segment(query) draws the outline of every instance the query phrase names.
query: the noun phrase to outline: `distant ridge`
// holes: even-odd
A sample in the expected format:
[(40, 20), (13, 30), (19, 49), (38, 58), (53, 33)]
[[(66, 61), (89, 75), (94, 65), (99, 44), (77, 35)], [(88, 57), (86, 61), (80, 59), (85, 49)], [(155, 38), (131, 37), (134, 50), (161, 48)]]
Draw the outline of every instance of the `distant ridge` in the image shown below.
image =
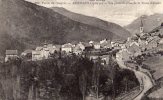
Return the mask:
[[(144, 30), (145, 32), (149, 32), (156, 28), (156, 27), (160, 26), (163, 21), (163, 14), (154, 14), (149, 16), (145, 15), (143, 18), (143, 22)], [(129, 31), (130, 31), (130, 33), (134, 34), (139, 32), (139, 30), (141, 18), (140, 17), (135, 20), (130, 24), (124, 27), (125, 28)]]
[(59, 13), (75, 21), (77, 21), (81, 23), (87, 24), (93, 26), (98, 27), (107, 31), (109, 31), (120, 37), (121, 39), (125, 39), (131, 35), (130, 32), (125, 29), (119, 25), (117, 24), (105, 21), (98, 18), (88, 16), (80, 14), (75, 13), (67, 10), (67, 9), (60, 7), (52, 7), (51, 9), (55, 10), (54, 11)]

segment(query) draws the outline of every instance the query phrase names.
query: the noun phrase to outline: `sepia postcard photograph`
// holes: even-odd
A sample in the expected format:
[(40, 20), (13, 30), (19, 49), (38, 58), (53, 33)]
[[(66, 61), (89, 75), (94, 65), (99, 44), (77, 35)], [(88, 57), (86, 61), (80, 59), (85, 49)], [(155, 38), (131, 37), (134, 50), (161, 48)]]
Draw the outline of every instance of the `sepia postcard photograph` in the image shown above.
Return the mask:
[(0, 100), (163, 100), (163, 0), (0, 0)]

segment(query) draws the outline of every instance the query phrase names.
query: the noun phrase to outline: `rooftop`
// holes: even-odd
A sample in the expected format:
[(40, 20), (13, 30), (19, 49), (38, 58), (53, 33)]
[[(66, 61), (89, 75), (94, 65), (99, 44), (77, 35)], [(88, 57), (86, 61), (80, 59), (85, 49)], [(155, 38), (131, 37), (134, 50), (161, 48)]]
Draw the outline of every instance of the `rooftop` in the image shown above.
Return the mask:
[(29, 50), (26, 50), (22, 53), (32, 53), (32, 50), (28, 49)]
[(39, 51), (43, 49), (43, 47), (36, 47), (36, 50)]
[(89, 43), (83, 42), (81, 43), (86, 47), (90, 47), (91, 45)]
[(6, 50), (6, 55), (18, 55), (18, 50)]
[(32, 51), (32, 54), (35, 55), (40, 55), (42, 53), (39, 51)]
[(69, 43), (67, 44), (62, 45), (63, 48), (72, 48), (72, 44)]

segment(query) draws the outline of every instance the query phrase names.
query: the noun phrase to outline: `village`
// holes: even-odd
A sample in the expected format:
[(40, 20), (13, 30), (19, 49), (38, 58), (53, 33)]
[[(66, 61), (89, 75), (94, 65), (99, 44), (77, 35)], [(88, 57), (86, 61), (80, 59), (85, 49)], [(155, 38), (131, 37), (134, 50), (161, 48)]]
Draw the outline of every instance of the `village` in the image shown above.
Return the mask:
[(82, 1), (78, 0), (48, 0), (44, 2), (46, 0), (0, 0), (0, 58), (0, 100), (163, 100), (163, 11), (162, 13), (163, 0), (158, 3), (153, 5), (153, 2), (140, 0), (137, 4), (129, 0), (124, 2), (104, 0), (87, 0)]
[[(108, 62), (105, 60), (108, 60), (108, 52), (112, 50), (117, 50), (122, 49), (124, 55), (124, 59), (130, 59), (134, 57), (136, 57), (143, 54), (148, 54), (152, 53), (161, 52), (163, 51), (163, 33), (159, 32), (159, 28), (160, 30), (163, 26), (162, 24), (156, 28), (152, 30), (153, 31), (147, 33), (144, 31), (144, 27), (142, 22), (141, 20), (140, 31), (140, 32), (130, 37), (129, 36), (127, 40), (109, 40), (105, 39), (97, 42), (97, 41), (82, 42), (76, 43), (68, 43), (61, 45), (49, 44), (45, 42), (42, 46), (39, 46), (34, 49), (36, 50), (29, 50), (31, 49), (26, 50), (19, 55), (18, 50), (6, 50), (5, 62), (8, 62), (10, 59), (21, 58), (25, 59), (24, 58), (29, 61), (37, 61), (45, 59), (49, 59), (51, 56), (51, 54), (53, 54), (56, 52), (60, 52), (67, 55), (75, 54), (78, 55), (85, 55), (91, 59), (95, 60), (96, 59), (99, 57), (106, 62)], [(126, 54), (126, 53), (130, 54), (130, 56)]]
[[(52, 44), (45, 41), (41, 44), (33, 49), (27, 49), (22, 52), (15, 50), (6, 50), (5, 57), (3, 62), (4, 66), (10, 66), (12, 61), (16, 61), (16, 62), (20, 60), (20, 66), (27, 66), (21, 68), (27, 69), (31, 66), (38, 66), (40, 72), (38, 75), (33, 73), (34, 77), (32, 77), (34, 83), (39, 81), (40, 82), (45, 82), (44, 84), (45, 88), (40, 89), (40, 97), (44, 97), (46, 95), (45, 93), (49, 91), (46, 87), (47, 81), (52, 83), (52, 79), (46, 79), (40, 80), (39, 78), (43, 77), (47, 73), (44, 69), (55, 71), (58, 72), (48, 72), (49, 76), (53, 75), (58, 78), (60, 76), (59, 82), (63, 80), (69, 80), (69, 83), (65, 82), (65, 86), (70, 85), (69, 87), (73, 87), (70, 84), (72, 80), (78, 81), (83, 84), (87, 83), (79, 80), (75, 80), (75, 75), (77, 76), (79, 72), (81, 66), (83, 69), (83, 73), (79, 73), (79, 78), (88, 77), (89, 70), (93, 72), (91, 77), (87, 81), (91, 82), (90, 88), (82, 91), (86, 92), (82, 94), (84, 98), (88, 98), (85, 100), (90, 100), (89, 98), (97, 98), (94, 100), (101, 100), (100, 98), (108, 97), (103, 94), (108, 93), (108, 90), (102, 92), (98, 90), (101, 88), (98, 82), (102, 81), (100, 79), (103, 73), (107, 81), (104, 82), (104, 84), (99, 83), (104, 86), (104, 88), (110, 87), (110, 85), (105, 86), (107, 82), (112, 84), (111, 90), (114, 90), (113, 84), (120, 84), (117, 82), (121, 81), (124, 85), (122, 89), (117, 89), (117, 95), (115, 96), (111, 95), (112, 98), (120, 98), (116, 100), (122, 100), (123, 97), (128, 98), (132, 97), (132, 100), (139, 100), (144, 96), (146, 92), (157, 84), (155, 79), (148, 68), (144, 68), (144, 65), (142, 64), (143, 60), (139, 61), (139, 57), (145, 59), (145, 57), (157, 56), (161, 57), (163, 53), (163, 23), (149, 32), (145, 32), (144, 26), (142, 20), (140, 22), (139, 32), (136, 34), (129, 37), (125, 40), (116, 40), (104, 39), (100, 41), (95, 41), (91, 40), (88, 42), (74, 42), (66, 43), (61, 45), (57, 44)], [(132, 80), (128, 79), (128, 82), (122, 79), (127, 77), (131, 77), (131, 79), (138, 79), (136, 80)], [(137, 92), (134, 94), (129, 94), (133, 92)], [(115, 81), (114, 79), (121, 79)], [(72, 78), (70, 82), (69, 78)], [(129, 82), (132, 85), (128, 85)], [(45, 95), (41, 95), (42, 92)], [(42, 74), (43, 76), (38, 76)], [(84, 85), (79, 85), (85, 87)], [(41, 69), (44, 71), (40, 71)], [(114, 83), (110, 83), (114, 81)], [(86, 70), (87, 74), (85, 72)], [(138, 83), (135, 82), (138, 81)]]

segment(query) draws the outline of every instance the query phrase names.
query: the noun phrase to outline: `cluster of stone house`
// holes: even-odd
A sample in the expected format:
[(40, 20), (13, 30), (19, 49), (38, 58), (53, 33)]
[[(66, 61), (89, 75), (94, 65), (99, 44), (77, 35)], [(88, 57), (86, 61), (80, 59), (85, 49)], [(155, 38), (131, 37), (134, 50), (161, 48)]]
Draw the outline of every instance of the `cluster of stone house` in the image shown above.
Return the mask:
[[(20, 54), (22, 55), (20, 56), (25, 56), (29, 59), (33, 61), (47, 59), (51, 56), (50, 55), (54, 53), (55, 52), (63, 52), (67, 54), (69, 54), (76, 53), (74, 54), (78, 55), (82, 54), (84, 51), (88, 50), (88, 51), (92, 49), (110, 48), (112, 47), (111, 44), (111, 42), (105, 39), (106, 40), (103, 40), (99, 42), (90, 41), (89, 43), (85, 42), (80, 42), (75, 44), (69, 43), (68, 43), (61, 45), (56, 45), (44, 43), (44, 45), (43, 46), (39, 46), (34, 49), (36, 50), (26, 50)], [(8, 58), (13, 58), (18, 57), (18, 50), (6, 50), (6, 55), (5, 62), (6, 62), (10, 59)]]
[(60, 51), (61, 46), (60, 45), (56, 45), (44, 43), (44, 45), (42, 46), (36, 47), (36, 49), (34, 50), (32, 50), (32, 61), (40, 60), (47, 59), (49, 58), (50, 54), (52, 54), (56, 51)]
[[(130, 36), (124, 44), (122, 44), (121, 48), (122, 50), (123, 48), (125, 53), (126, 51), (132, 55), (130, 56), (137, 56), (142, 54), (143, 53), (150, 53), (154, 52), (163, 51), (163, 37), (159, 36), (163, 33), (158, 33), (158, 30), (159, 32), (162, 28), (163, 29), (161, 26), (160, 29), (159, 31), (158, 28), (157, 29), (157, 33), (156, 31), (148, 32), (149, 33), (144, 32), (144, 28), (142, 27), (140, 27), (140, 33), (137, 34), (132, 36), (131, 38)], [(126, 58), (128, 56), (127, 54)], [(125, 58), (125, 55), (124, 56)]]
[[(154, 48), (158, 47), (160, 44), (163, 47), (163, 38), (161, 38), (157, 36), (153, 36), (147, 35), (144, 33), (143, 33), (142, 37), (140, 37), (136, 35), (133, 36), (128, 38), (126, 41), (122, 41), (116, 40), (112, 41), (105, 39), (99, 42), (97, 42), (91, 41), (87, 43), (88, 42), (80, 42), (76, 44), (68, 43), (61, 45), (56, 45), (44, 43), (44, 45), (43, 46), (39, 46), (34, 49), (36, 50), (26, 50), (20, 54), (22, 55), (20, 56), (25, 56), (29, 58), (30, 60), (35, 61), (39, 60), (48, 59), (52, 53), (53, 54), (55, 51), (60, 52), (66, 52), (64, 53), (69, 54), (76, 53), (74, 54), (78, 55), (82, 54), (85, 51), (95, 50), (108, 49), (108, 48), (113, 49), (111, 48), (118, 49), (127, 49), (127, 51), (131, 53), (134, 56), (140, 55), (143, 53), (141, 52), (147, 51)], [(8, 58), (13, 58), (18, 57), (18, 51), (16, 50), (6, 50), (6, 56), (5, 61), (7, 61), (10, 59)], [(95, 56), (91, 56), (93, 60), (94, 59), (98, 57)], [(158, 48), (160, 49), (158, 50), (163, 50), (163, 48)], [(107, 57), (103, 57), (101, 58), (107, 59)], [(145, 34), (146, 36), (146, 37), (144, 36)]]
[[(67, 54), (69, 54), (76, 53), (74, 54), (78, 55), (82, 54), (85, 51), (97, 50), (99, 51), (103, 49), (109, 49), (107, 48), (114, 49), (124, 49), (124, 52), (129, 52), (132, 56), (136, 56), (140, 55), (144, 52), (149, 51), (155, 49), (160, 50), (158, 51), (163, 51), (163, 36), (162, 34), (163, 30), (161, 33), (157, 31), (160, 30), (161, 30), (163, 26), (158, 27), (150, 32), (146, 33), (147, 32), (144, 32), (143, 24), (141, 24), (140, 31), (140, 33), (136, 34), (124, 41), (116, 40), (112, 41), (105, 39), (98, 42), (94, 41), (86, 42), (80, 42), (75, 44), (71, 43), (67, 43), (62, 45), (56, 45), (44, 43), (44, 45), (42, 46), (36, 47), (36, 49), (34, 50), (26, 50), (20, 55), (29, 57), (30, 60), (34, 61), (38, 60), (47, 59), (51, 56), (50, 55), (54, 53), (55, 51), (64, 52)], [(16, 50), (6, 50), (6, 54), (5, 61), (7, 62), (9, 59), (18, 57), (18, 51)], [(93, 57), (97, 58), (98, 57), (92, 56)], [(103, 57), (104, 59), (107, 57)]]

